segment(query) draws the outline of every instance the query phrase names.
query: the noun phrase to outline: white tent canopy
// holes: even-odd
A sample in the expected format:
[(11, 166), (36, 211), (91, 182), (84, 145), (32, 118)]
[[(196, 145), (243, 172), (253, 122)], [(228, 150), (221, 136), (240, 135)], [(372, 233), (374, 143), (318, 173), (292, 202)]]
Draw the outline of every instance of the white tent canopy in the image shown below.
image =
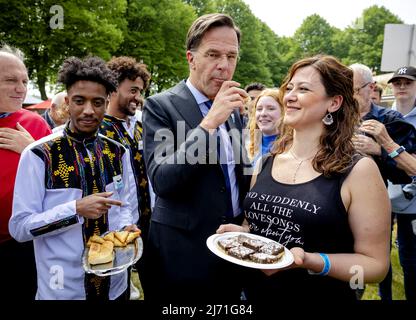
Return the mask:
[(43, 102), (43, 100), (38, 97), (28, 94), (27, 94), (25, 99), (23, 103), (23, 105), (30, 105), (37, 104)]

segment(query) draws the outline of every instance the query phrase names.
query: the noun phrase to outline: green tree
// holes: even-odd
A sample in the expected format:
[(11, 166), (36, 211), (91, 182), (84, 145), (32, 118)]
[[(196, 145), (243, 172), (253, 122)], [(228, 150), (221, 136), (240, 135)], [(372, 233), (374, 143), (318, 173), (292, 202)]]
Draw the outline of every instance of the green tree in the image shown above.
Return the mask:
[(240, 49), (240, 59), (234, 77), (234, 79), (244, 85), (253, 82), (261, 82), (268, 86), (274, 86), (271, 73), (267, 66), (268, 58), (264, 43), (261, 35), (262, 29), (262, 24), (252, 13), (248, 6), (242, 0), (218, 0), (218, 12), (222, 12), (230, 15), (241, 30), (242, 34), (242, 39)]
[(126, 17), (127, 22), (127, 26), (124, 30), (124, 41), (117, 52), (118, 55), (128, 55), (140, 60), (147, 64), (152, 75), (152, 82), (151, 91), (152, 93), (161, 91), (170, 87), (180, 80), (186, 77), (189, 69), (186, 60), (185, 40), (187, 31), (196, 17), (195, 13), (192, 7), (179, 0), (143, 0), (139, 1), (130, 1), (128, 5), (128, 9)]
[(332, 38), (336, 32), (336, 28), (332, 27), (325, 19), (316, 14), (314, 14), (304, 19), (303, 23), (296, 31), (294, 35), (294, 40), (298, 43), (299, 49), (299, 55), (308, 56), (319, 54), (334, 54), (334, 50), (332, 44)]
[(271, 74), (272, 84), (273, 87), (279, 87), (287, 71), (287, 65), (285, 57), (286, 51), (283, 39), (278, 37), (266, 24), (260, 22), (261, 26), (260, 25), (261, 30), (260, 33), (262, 40), (263, 46), (267, 55), (265, 65)]
[(377, 72), (380, 70), (382, 51), (384, 38), (384, 32), (385, 24), (391, 23), (396, 24), (404, 23), (403, 21), (383, 6), (380, 7), (375, 5), (364, 10), (362, 16), (356, 19), (353, 25), (347, 28), (342, 36), (340, 41), (349, 44), (348, 51), (343, 60), (343, 62), (347, 64), (356, 63), (362, 63), (366, 65)]
[(193, 7), (198, 17), (199, 16), (209, 13), (213, 13), (216, 12), (216, 1), (214, 0), (183, 0), (185, 3)]
[(108, 59), (123, 40), (121, 28), (125, 22), (122, 18), (126, 8), (126, 0), (95, 0), (83, 1), (79, 0), (63, 1), (59, 4), (63, 10), (63, 23), (62, 28), (52, 22), (56, 12), (50, 12), (52, 6), (57, 2), (53, 0), (39, 0), (35, 1), (25, 0), (18, 1), (0, 0), (0, 6), (2, 10), (0, 14), (0, 40), (20, 48), (27, 56), (26, 64), (28, 68), (30, 78), (36, 82), (43, 100), (47, 98), (45, 88), (47, 82), (54, 83), (58, 69), (65, 58), (72, 55), (76, 56), (95, 55)]
[(299, 59), (300, 56), (299, 51), (300, 53), (299, 44), (295, 41), (294, 41), (293, 37), (280, 37), (276, 45), (278, 49), (279, 54), (280, 58), (279, 66), (280, 72), (276, 76), (276, 83), (280, 86), (288, 71), (290, 67), (295, 61)]

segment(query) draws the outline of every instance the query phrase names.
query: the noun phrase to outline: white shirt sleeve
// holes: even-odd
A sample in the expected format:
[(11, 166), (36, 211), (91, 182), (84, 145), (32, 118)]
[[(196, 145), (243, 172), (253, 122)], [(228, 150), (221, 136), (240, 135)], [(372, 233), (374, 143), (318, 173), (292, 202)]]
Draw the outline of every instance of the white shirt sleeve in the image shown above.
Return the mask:
[(9, 231), (12, 237), (21, 242), (32, 240), (37, 236), (46, 236), (63, 232), (67, 229), (83, 223), (83, 218), (76, 214), (76, 199), (81, 198), (82, 191), (77, 189), (68, 189), (46, 190), (45, 183), (45, 166), (43, 161), (30, 149), (26, 149), (22, 154), (19, 163), (14, 190), (13, 209), (11, 218), (9, 222)]

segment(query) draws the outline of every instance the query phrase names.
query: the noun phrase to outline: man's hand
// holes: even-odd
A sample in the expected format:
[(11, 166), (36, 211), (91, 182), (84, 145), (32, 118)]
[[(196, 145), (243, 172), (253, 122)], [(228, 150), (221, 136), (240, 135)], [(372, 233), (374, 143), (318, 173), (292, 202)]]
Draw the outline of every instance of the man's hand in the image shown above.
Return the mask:
[(136, 224), (132, 224), (132, 225), (125, 226), (123, 230), (126, 231), (133, 232), (140, 231), (140, 230), (137, 226)]
[(5, 149), (21, 154), (25, 147), (31, 143), (35, 141), (31, 135), (24, 127), (17, 123), (16, 125), (16, 129), (8, 128), (0, 128), (0, 148)]
[(250, 97), (243, 89), (239, 88), (240, 84), (234, 81), (224, 81), (214, 100), (213, 104), (208, 113), (202, 121), (200, 125), (203, 128), (208, 131), (218, 128), (221, 124), (225, 123), (233, 111), (238, 108), (242, 114), (244, 111), (245, 100)]
[(389, 135), (383, 123), (380, 122), (376, 120), (367, 120), (362, 123), (362, 124), (359, 130), (360, 130), (374, 137), (374, 138), (377, 142), (379, 145), (384, 147), (394, 142), (390, 136)]
[(112, 205), (122, 206), (122, 202), (117, 200), (110, 199), (109, 197), (113, 195), (113, 192), (104, 192), (100, 193), (96, 193), (85, 197), (79, 200), (76, 200), (76, 212), (81, 216), (91, 219), (96, 219), (100, 217), (104, 214), (108, 212)]
[(381, 146), (375, 141), (370, 137), (360, 134), (356, 134), (352, 139), (355, 149), (360, 153), (366, 155), (376, 156), (380, 156), (381, 154)]

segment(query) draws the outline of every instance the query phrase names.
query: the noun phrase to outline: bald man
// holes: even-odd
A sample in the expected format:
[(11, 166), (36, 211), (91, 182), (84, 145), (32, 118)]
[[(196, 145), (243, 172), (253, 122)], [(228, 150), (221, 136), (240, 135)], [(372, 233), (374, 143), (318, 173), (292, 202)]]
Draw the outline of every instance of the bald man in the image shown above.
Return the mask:
[(1, 286), (0, 297), (7, 299), (29, 300), (34, 298), (36, 290), (36, 270), (34, 261), (33, 246), (32, 242), (21, 244), (12, 239), (9, 233), (8, 224), (12, 211), (13, 189), (20, 155), (24, 148), (32, 142), (52, 132), (45, 121), (35, 113), (22, 109), (22, 104), (27, 94), (28, 73), (23, 61), (23, 56), (20, 50), (4, 45), (0, 50), (0, 173), (0, 280)]
[(60, 92), (55, 95), (52, 99), (50, 109), (48, 109), (41, 115), (46, 121), (52, 130), (53, 129), (59, 126), (64, 124), (68, 120), (69, 116), (67, 108), (65, 102), (66, 92)]

